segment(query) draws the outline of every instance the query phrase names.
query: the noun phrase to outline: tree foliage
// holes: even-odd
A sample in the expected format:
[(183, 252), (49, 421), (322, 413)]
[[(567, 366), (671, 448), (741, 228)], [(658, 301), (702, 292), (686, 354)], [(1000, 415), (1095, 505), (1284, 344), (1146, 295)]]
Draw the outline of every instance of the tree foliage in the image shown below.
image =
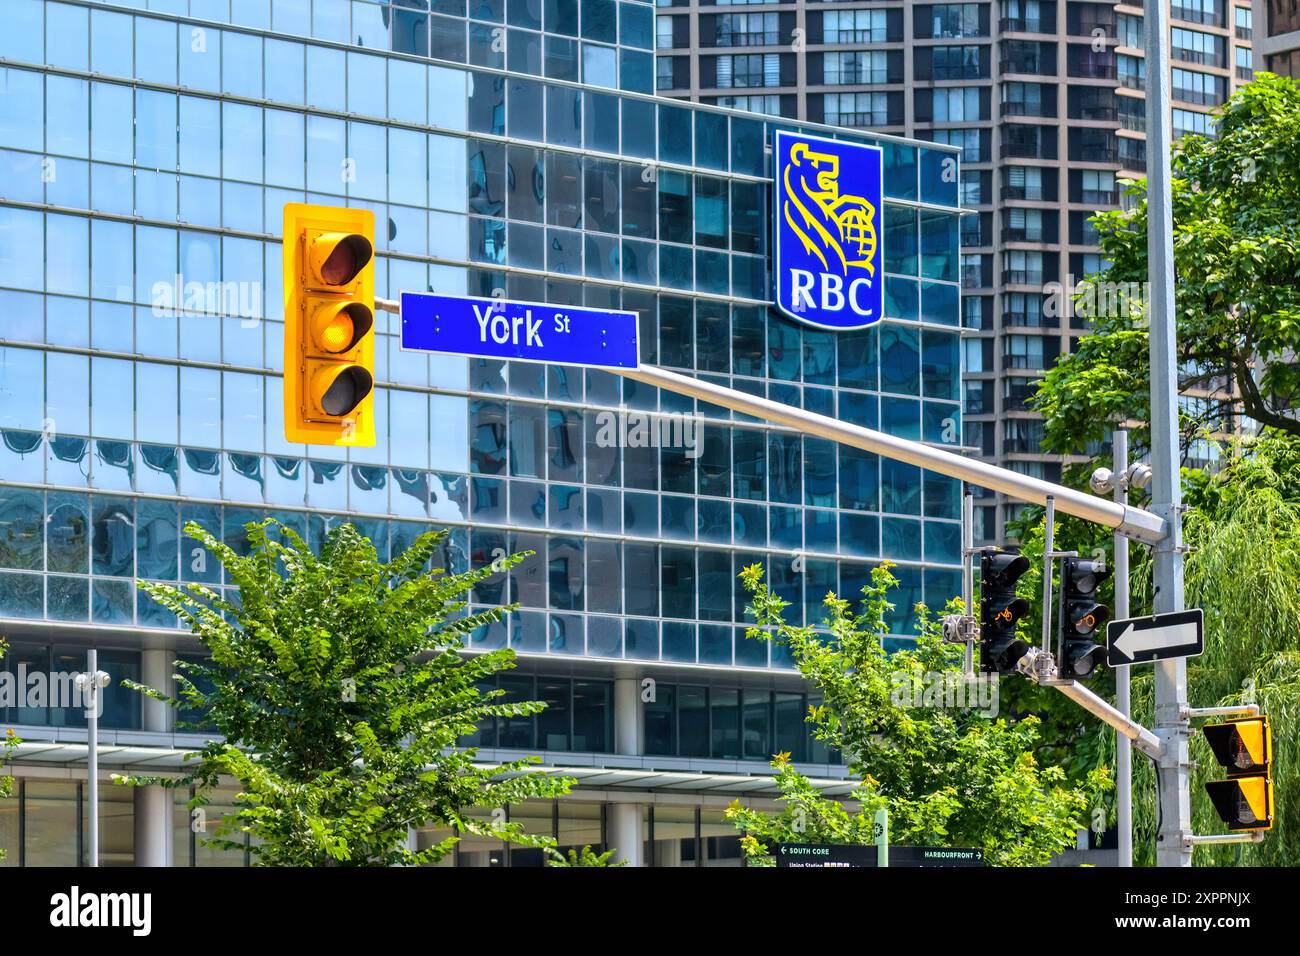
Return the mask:
[[(193, 522), (184, 531), (215, 554), (239, 592), (235, 602), (198, 583), (180, 587), (143, 581), (139, 586), (188, 625), (212, 656), (206, 663), (178, 662), (177, 697), (131, 683), (153, 697), (202, 711), (225, 739), (210, 741), (197, 755), (197, 764), (183, 779), (121, 778), (124, 783), (198, 786), (197, 806), (223, 775), (240, 783), (236, 810), (219, 824), (209, 845), (240, 850), (248, 833), (254, 858), (264, 865), (408, 865), (435, 862), (451, 850), (460, 833), (483, 834), (529, 846), (547, 846), (552, 840), (524, 833), (521, 823), (487, 823), (466, 812), (472, 807), (498, 807), (566, 793), (572, 781), (526, 771), (537, 757), (488, 768), (475, 765), (475, 750), (456, 747), (485, 717), (521, 717), (544, 709), (540, 701), (500, 702), (501, 691), (482, 691), (479, 684), (515, 664), (508, 648), (466, 658), (459, 653), (475, 628), (499, 620), (505, 608), (464, 615), (467, 592), (479, 582), (520, 562), (526, 553), (462, 575), (428, 569), (447, 532), (427, 532), (391, 562), (379, 562), (374, 546), (349, 523), (331, 530), (317, 556), (292, 529), (271, 520), (248, 525), (249, 553), (242, 555)], [(406, 848), (408, 828), (427, 824), (454, 829), (453, 836), (417, 853)]]
[(761, 566), (746, 567), (741, 576), (752, 597), (750, 638), (773, 640), (787, 647), (799, 670), (822, 695), (823, 703), (810, 709), (808, 720), (816, 737), (845, 752), (851, 774), (860, 782), (853, 795), (862, 807), (856, 814), (823, 797), (779, 754), (773, 764), (786, 809), (771, 816), (733, 804), (728, 816), (743, 830), (745, 853), (759, 861), (768, 856), (775, 841), (868, 843), (876, 808), (889, 807), (891, 834), (903, 844), (979, 847), (993, 865), (1041, 865), (1072, 844), (1086, 813), (1110, 783), (1105, 769), (1093, 770), (1082, 785), (1069, 785), (1061, 768), (1041, 766), (1033, 754), (1040, 742), (1037, 718), (982, 717), (971, 710), (944, 706), (944, 701), (925, 692), (936, 680), (958, 682), (962, 677), (962, 650), (941, 640), (940, 623), (924, 606), (918, 606), (919, 634), (914, 649), (886, 652), (888, 590), (897, 584), (887, 565), (875, 568), (858, 607), (830, 593), (824, 600), (826, 633), (785, 623), (782, 612), (788, 604), (763, 584)]
[(627, 864), (626, 860), (612, 860), (618, 850), (612, 849), (597, 854), (590, 845), (584, 845), (580, 852), (575, 849), (569, 849), (566, 855), (553, 848), (549, 847), (545, 850), (548, 856), (547, 865), (551, 867), (620, 867)]
[[(1182, 414), (1184, 437), (1222, 430), (1222, 424), (1243, 415), (1288, 434), (1300, 435), (1300, 421), (1289, 412), (1300, 392), (1300, 367), (1293, 356), (1300, 351), (1300, 88), (1289, 78), (1257, 73), (1255, 81), (1236, 92), (1218, 117), (1216, 138), (1185, 136), (1172, 160), (1176, 320), (1181, 392), (1211, 392)], [(1150, 389), (1145, 284), (1148, 275), (1146, 182), (1129, 185), (1130, 208), (1096, 215), (1102, 252), (1112, 265), (1085, 285), (1083, 297), (1091, 306), (1094, 331), (1045, 375), (1034, 401), (1047, 420), (1044, 447), (1053, 452), (1076, 455), (1090, 443), (1103, 441), (1116, 421), (1147, 422)], [(1145, 425), (1135, 431), (1135, 451), (1140, 453), (1147, 443)]]

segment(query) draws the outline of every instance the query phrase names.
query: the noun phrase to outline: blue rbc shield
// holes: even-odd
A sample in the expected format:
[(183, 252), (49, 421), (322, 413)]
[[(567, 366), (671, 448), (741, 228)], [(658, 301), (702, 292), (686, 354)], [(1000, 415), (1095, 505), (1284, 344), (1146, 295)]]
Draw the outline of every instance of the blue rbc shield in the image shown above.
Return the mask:
[(883, 151), (878, 147), (777, 130), (774, 137), (773, 225), (775, 305), (781, 312), (801, 322), (818, 327), (836, 330), (861, 328), (881, 320), (883, 313)]

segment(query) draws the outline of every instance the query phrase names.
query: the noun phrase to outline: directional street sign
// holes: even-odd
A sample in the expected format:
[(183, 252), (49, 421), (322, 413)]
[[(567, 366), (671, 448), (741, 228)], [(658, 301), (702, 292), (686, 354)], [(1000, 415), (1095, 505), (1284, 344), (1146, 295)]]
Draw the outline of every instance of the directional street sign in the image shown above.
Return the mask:
[(776, 866), (781, 868), (877, 868), (877, 848), (873, 845), (778, 844), (775, 848)]
[(889, 866), (894, 867), (984, 867), (983, 850), (976, 848), (891, 846), (889, 853)]
[(403, 292), (401, 296), (401, 347), (406, 350), (442, 352), (492, 358), (619, 369), (638, 368), (637, 313), (490, 298)]
[[(781, 868), (873, 868), (883, 865), (878, 861), (877, 848), (873, 845), (787, 844), (775, 845), (776, 867)], [(975, 848), (929, 847), (898, 846), (889, 846), (888, 863), (889, 867), (982, 867), (984, 863), (983, 851)]]
[(1113, 621), (1107, 625), (1107, 664), (1113, 667), (1179, 657), (1199, 656), (1203, 650), (1203, 613), (1200, 608), (1145, 617)]

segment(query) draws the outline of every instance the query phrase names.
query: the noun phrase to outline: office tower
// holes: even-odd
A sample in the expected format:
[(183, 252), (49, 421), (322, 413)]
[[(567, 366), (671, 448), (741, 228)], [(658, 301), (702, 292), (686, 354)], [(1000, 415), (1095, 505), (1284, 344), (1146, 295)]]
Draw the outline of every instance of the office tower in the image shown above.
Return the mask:
[[(1261, 70), (1295, 78), (1300, 76), (1300, 5), (1293, 0), (1259, 0), (1253, 4), (1253, 20), (1259, 24), (1255, 38), (1255, 47), (1260, 57), (1259, 66)], [(1246, 38), (1250, 38), (1251, 25), (1249, 17), (1246, 21)], [(1240, 23), (1237, 35), (1241, 37)]]

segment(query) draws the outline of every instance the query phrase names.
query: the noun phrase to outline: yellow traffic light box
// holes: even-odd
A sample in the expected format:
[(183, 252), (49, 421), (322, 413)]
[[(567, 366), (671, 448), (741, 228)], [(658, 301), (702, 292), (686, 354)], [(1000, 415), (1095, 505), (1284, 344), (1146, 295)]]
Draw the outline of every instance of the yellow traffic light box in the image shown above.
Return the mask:
[(1226, 769), (1227, 780), (1206, 783), (1206, 788), (1217, 813), (1230, 830), (1266, 830), (1271, 828), (1274, 802), (1273, 785), (1270, 775), (1272, 752), (1271, 729), (1267, 715), (1258, 715), (1206, 726), (1201, 729), (1218, 763)]
[(290, 203), (284, 208), (283, 259), (285, 307), (284, 388), (286, 437), (289, 442), (326, 445), (374, 446), (374, 215), (368, 210)]

